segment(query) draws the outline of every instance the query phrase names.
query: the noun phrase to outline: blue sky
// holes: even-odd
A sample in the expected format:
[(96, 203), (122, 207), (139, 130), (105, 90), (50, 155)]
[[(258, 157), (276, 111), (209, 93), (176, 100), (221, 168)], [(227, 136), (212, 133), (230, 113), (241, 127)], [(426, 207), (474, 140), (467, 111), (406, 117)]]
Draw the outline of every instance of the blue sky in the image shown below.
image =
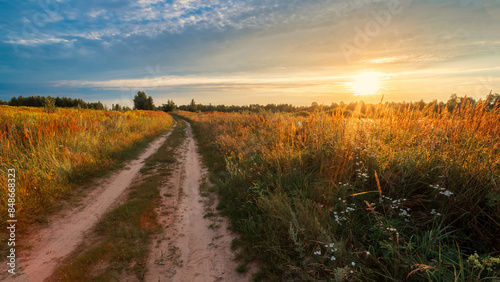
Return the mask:
[(186, 0), (82, 1), (57, 0), (15, 1), (0, 0), (0, 99), (7, 100), (14, 96), (44, 95), (78, 97), (88, 101), (100, 100), (108, 104), (131, 105), (131, 99), (137, 91), (144, 90), (160, 104), (171, 98), (178, 104), (188, 103), (193, 97), (197, 102), (214, 104), (287, 103), (307, 105), (314, 101), (327, 104), (334, 102), (364, 100), (370, 102), (379, 101), (383, 94), (386, 101), (446, 100), (452, 93), (483, 99), (489, 91), (500, 92), (500, 0), (442, 0), (438, 1), (382, 0), (290, 0), (282, 1), (260, 0), (241, 1), (219, 0), (195, 1)]

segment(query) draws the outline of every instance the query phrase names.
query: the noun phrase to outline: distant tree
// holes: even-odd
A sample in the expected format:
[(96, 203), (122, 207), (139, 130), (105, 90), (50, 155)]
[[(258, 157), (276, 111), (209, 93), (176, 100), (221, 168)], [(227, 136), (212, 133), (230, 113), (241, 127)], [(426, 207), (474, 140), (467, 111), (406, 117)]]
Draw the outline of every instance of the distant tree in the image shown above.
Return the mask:
[(144, 91), (139, 91), (133, 100), (134, 104), (134, 109), (137, 110), (155, 110), (155, 108), (153, 100), (151, 96), (148, 97)]
[(87, 103), (87, 107), (88, 109), (99, 110), (105, 110), (108, 108), (99, 101), (98, 102), (92, 103)]
[(474, 98), (470, 97), (464, 97), (463, 99), (462, 97), (461, 103), (464, 103), (469, 105), (469, 104), (473, 105), (477, 103), (476, 102)]
[(149, 96), (147, 100), (146, 106), (147, 110), (155, 110), (156, 108), (154, 104), (152, 96)]
[(224, 105), (218, 105), (215, 107), (216, 111), (222, 112), (226, 112), (226, 106)]
[(52, 113), (56, 111), (55, 99), (52, 97), (49, 96), (44, 99), (44, 110), (49, 113)]
[(177, 108), (176, 104), (172, 101), (174, 100), (169, 100), (168, 99), (167, 104), (164, 104), (158, 108), (162, 111), (167, 112), (175, 111)]
[(123, 111), (123, 108), (118, 104), (114, 105), (112, 105), (112, 110), (115, 111)]
[(486, 102), (489, 109), (491, 109), (495, 107), (500, 107), (500, 94), (497, 93), (489, 95)]
[(456, 94), (452, 94), (448, 100), (446, 104), (447, 107), (450, 112), (454, 110), (457, 105), (458, 105), (460, 100)]
[(191, 101), (191, 102), (188, 107), (188, 111), (195, 112), (197, 111), (197, 106), (193, 98)]
[(352, 102), (350, 103), (346, 106), (346, 110), (349, 110), (350, 112), (349, 116), (351, 116), (353, 111), (355, 111), (357, 104), (356, 102)]
[[(18, 101), (16, 97), (15, 96), (10, 100), (9, 105), (12, 106), (18, 106)], [(21, 95), (20, 97), (22, 97)]]

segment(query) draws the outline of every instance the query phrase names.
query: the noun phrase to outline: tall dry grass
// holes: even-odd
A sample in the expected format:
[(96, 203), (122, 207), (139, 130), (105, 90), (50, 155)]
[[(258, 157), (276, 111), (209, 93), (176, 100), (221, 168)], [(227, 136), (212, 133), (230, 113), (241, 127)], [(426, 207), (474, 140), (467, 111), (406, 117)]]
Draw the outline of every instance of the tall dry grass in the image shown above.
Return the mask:
[[(263, 261), (263, 272), (267, 278), (354, 280), (400, 280), (473, 281), (487, 277), (499, 277), (500, 231), (500, 109), (487, 111), (485, 103), (474, 105), (466, 104), (452, 112), (434, 112), (432, 105), (422, 111), (396, 110), (379, 105), (365, 119), (355, 112), (351, 117), (345, 117), (342, 111), (326, 113), (318, 112), (308, 116), (295, 116), (291, 114), (181, 114), (196, 122), (199, 139), (211, 157), (212, 168), (217, 171), (212, 180), (217, 184), (221, 197), (221, 208), (231, 217), (234, 228), (243, 233), (241, 246), (249, 254)], [(480, 258), (468, 260), (477, 251)]]
[[(7, 170), (12, 168), (16, 170), (16, 214), (19, 220), (26, 219), (43, 212), (54, 201), (62, 197), (78, 182), (86, 181), (100, 171), (107, 169), (115, 165), (121, 152), (131, 149), (137, 142), (157, 135), (171, 126), (173, 122), (170, 115), (160, 112), (138, 111), (120, 113), (122, 112), (67, 109), (59, 109), (52, 114), (38, 108), (0, 106), (0, 183), (6, 187), (7, 181)], [(0, 194), (0, 212), (2, 220), (6, 219), (7, 199), (7, 192)]]

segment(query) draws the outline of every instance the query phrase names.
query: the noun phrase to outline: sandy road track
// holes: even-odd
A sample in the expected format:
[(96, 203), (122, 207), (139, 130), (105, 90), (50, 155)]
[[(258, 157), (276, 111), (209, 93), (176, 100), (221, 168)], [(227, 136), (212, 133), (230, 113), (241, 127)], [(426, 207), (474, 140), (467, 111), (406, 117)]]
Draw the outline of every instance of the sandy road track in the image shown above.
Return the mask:
[[(187, 139), (182, 149), (181, 162), (166, 186), (161, 188), (162, 202), (157, 208), (160, 223), (165, 226), (164, 234), (159, 234), (153, 241), (152, 249), (148, 262), (148, 270), (145, 281), (250, 281), (250, 273), (243, 274), (236, 272), (237, 262), (233, 260), (234, 255), (230, 249), (230, 245), (234, 235), (227, 229), (227, 224), (224, 219), (218, 217), (209, 219), (205, 218), (207, 213), (205, 199), (200, 194), (200, 184), (205, 172), (201, 165), (190, 125), (188, 123), (187, 132)], [(216, 223), (219, 228), (209, 228), (211, 223)]]
[(128, 163), (125, 168), (114, 174), (97, 187), (84, 198), (81, 204), (76, 207), (58, 213), (50, 217), (49, 226), (33, 232), (26, 238), (21, 238), (30, 249), (19, 251), (16, 274), (13, 276), (5, 271), (0, 277), (1, 281), (42, 281), (49, 277), (56, 268), (59, 262), (72, 252), (82, 241), (87, 233), (93, 228), (104, 213), (109, 210), (130, 185), (144, 164), (144, 160), (154, 153), (165, 141), (171, 131), (170, 131), (152, 142), (146, 150), (136, 159)]

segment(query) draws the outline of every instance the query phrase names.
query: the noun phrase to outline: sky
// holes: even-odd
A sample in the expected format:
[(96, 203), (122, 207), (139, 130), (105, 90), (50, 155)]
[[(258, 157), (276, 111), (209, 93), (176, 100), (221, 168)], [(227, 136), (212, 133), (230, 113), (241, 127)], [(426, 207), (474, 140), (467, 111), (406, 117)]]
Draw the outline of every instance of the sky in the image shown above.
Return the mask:
[(236, 105), (283, 103), (298, 105), (325, 104), (363, 100), (367, 102), (392, 101), (445, 101), (453, 94), (484, 99), (489, 92), (500, 93), (500, 0), (247, 0), (168, 0), (119, 0), (97, 1), (48, 0), (18, 1), (0, 0), (0, 99), (9, 100), (14, 96), (48, 95), (81, 98), (87, 101), (101, 101), (108, 104), (132, 105), (132, 98), (139, 91), (145, 91), (159, 105), (171, 99), (177, 104), (186, 104), (193, 99), (198, 103)]

